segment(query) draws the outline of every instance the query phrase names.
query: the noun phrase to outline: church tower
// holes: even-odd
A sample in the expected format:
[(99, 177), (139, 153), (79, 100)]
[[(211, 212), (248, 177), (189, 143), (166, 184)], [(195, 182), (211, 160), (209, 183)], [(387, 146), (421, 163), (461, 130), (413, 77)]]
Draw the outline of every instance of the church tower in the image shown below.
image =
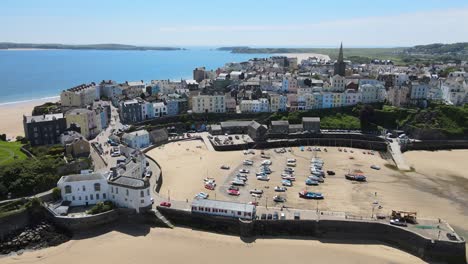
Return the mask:
[(344, 61), (343, 50), (343, 46), (341, 42), (338, 59), (337, 61), (334, 65), (334, 75), (339, 75), (345, 77), (345, 75), (346, 65)]

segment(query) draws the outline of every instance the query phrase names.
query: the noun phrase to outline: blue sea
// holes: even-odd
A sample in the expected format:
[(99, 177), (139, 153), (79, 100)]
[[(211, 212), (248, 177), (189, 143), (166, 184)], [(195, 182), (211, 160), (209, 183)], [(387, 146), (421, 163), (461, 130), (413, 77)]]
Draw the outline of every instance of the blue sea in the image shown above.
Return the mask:
[(161, 79), (179, 80), (184, 79), (192, 79), (192, 72), (195, 67), (204, 66), (208, 69), (215, 69), (222, 66), (228, 62), (241, 62), (256, 57), (268, 57), (268, 54), (238, 54), (206, 48), (188, 48), (188, 50), (168, 51), (114, 51), (92, 50), (0, 50), (0, 104), (58, 96), (61, 91), (83, 83), (96, 82), (103, 80), (114, 80), (118, 82)]

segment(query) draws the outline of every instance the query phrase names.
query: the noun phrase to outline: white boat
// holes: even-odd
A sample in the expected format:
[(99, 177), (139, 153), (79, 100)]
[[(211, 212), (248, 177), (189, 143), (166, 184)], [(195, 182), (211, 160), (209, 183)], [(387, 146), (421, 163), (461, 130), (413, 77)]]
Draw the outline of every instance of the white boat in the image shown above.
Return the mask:
[(232, 185), (243, 186), (245, 185), (245, 182), (242, 180), (238, 179), (234, 179), (231, 183)]
[(257, 180), (264, 181), (268, 181), (271, 179), (267, 176), (257, 176)]
[(259, 189), (253, 189), (249, 191), (251, 192), (249, 193), (259, 194), (263, 194), (263, 190)]
[(271, 165), (272, 163), (272, 161), (267, 159), (263, 160), (261, 164), (264, 165)]
[(296, 163), (289, 163), (289, 161), (286, 165), (290, 167), (296, 167)]
[(287, 189), (287, 187), (281, 186), (277, 186), (273, 189), (277, 192), (285, 192)]

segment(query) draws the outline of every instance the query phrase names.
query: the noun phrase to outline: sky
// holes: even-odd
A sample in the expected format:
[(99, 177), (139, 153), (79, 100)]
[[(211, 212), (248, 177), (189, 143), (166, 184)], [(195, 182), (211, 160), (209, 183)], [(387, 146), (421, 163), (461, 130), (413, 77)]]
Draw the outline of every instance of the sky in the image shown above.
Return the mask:
[(333, 1), (311, 0), (247, 0), (225, 1), (182, 0), (0, 0), (0, 42), (54, 43), (75, 44), (117, 43), (124, 44), (185, 47), (192, 46), (219, 46), (242, 45), (266, 47), (336, 47), (342, 40), (347, 47), (391, 47), (435, 43), (451, 43), (468, 41), (468, 0), (337, 0)]

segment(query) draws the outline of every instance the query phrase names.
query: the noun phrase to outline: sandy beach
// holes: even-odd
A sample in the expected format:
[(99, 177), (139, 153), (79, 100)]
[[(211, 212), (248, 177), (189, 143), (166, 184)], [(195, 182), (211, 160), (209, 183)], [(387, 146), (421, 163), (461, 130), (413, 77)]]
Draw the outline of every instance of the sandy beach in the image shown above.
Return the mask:
[(154, 228), (149, 230), (143, 230), (138, 234), (117, 231), (113, 231), (94, 238), (76, 239), (55, 247), (32, 252), (26, 252), (19, 256), (0, 258), (2, 264), (29, 263), (60, 264), (103, 263), (123, 264), (132, 263), (192, 263), (216, 264), (221, 263), (282, 263), (315, 263), (319, 262), (326, 263), (425, 263), (417, 257), (388, 246), (362, 243), (354, 244), (342, 244), (325, 241), (294, 239), (257, 239), (250, 243), (243, 242), (239, 237), (214, 234), (181, 228), (169, 229)]
[(275, 55), (281, 56), (285, 56), (289, 58), (294, 58), (294, 57), (298, 59), (298, 63), (301, 63), (302, 60), (305, 60), (309, 58), (310, 57), (315, 57), (321, 60), (329, 61), (330, 59), (331, 58), (327, 55), (314, 53), (286, 53), (282, 54), (277, 54)]
[[(316, 186), (305, 186), (304, 181), (308, 174), (312, 152), (292, 148), (292, 152), (277, 154), (270, 150), (265, 150), (266, 154), (271, 156), (273, 173), (269, 182), (256, 180), (253, 173), (257, 171), (261, 160), (259, 151), (254, 155), (243, 155), (241, 151), (221, 152), (208, 151), (202, 141), (193, 141), (189, 142), (171, 143), (159, 148), (151, 150), (148, 154), (155, 158), (163, 168), (163, 184), (159, 194), (165, 197), (170, 193), (171, 199), (180, 200), (191, 199), (200, 191), (209, 193), (212, 199), (246, 202), (255, 200), (247, 192), (251, 189), (257, 188), (265, 190), (263, 198), (257, 200), (261, 206), (273, 206), (274, 187), (281, 184), (280, 172), (284, 169), (287, 158), (297, 158), (296, 180), (286, 193), (280, 194), (287, 199), (285, 205), (292, 208), (307, 209), (315, 208), (317, 203), (301, 199), (296, 195), (300, 191), (306, 189), (323, 193), (326, 198), (317, 204), (321, 211), (340, 211), (369, 218), (372, 213), (372, 203), (377, 200), (382, 207), (379, 213), (389, 214), (393, 210), (417, 211), (419, 218), (445, 219), (463, 236), (468, 236), (468, 180), (466, 176), (468, 151), (408, 152), (404, 154), (416, 171), (410, 172), (401, 172), (392, 167), (393, 162), (382, 158), (377, 152), (375, 155), (363, 154), (363, 150), (353, 148), (354, 153), (339, 152), (337, 147), (327, 147), (328, 152), (319, 152), (318, 156), (324, 160), (325, 164), (324, 170), (332, 170), (336, 172), (336, 176), (328, 176), (323, 184)], [(226, 187), (240, 168), (245, 168), (251, 171), (247, 185), (241, 188), (241, 195), (237, 197), (226, 195)], [(345, 180), (344, 174), (353, 169), (363, 170), (369, 182), (362, 184)], [(209, 191), (202, 186), (204, 177), (213, 177), (218, 185), (215, 191)], [(242, 166), (243, 159), (251, 159), (255, 161), (254, 166)], [(223, 164), (231, 166), (230, 171), (219, 169)], [(371, 164), (381, 166), (380, 170), (370, 169)]]
[(0, 104), (0, 120), (3, 122), (0, 122), (0, 132), (1, 134), (5, 133), (9, 139), (14, 139), (18, 136), (24, 136), (23, 123), (23, 115), (31, 115), (33, 108), (38, 105), (42, 104), (46, 102), (57, 102), (59, 99), (59, 97), (51, 97), (53, 98), (40, 99), (28, 101), (21, 102), (7, 103)]

